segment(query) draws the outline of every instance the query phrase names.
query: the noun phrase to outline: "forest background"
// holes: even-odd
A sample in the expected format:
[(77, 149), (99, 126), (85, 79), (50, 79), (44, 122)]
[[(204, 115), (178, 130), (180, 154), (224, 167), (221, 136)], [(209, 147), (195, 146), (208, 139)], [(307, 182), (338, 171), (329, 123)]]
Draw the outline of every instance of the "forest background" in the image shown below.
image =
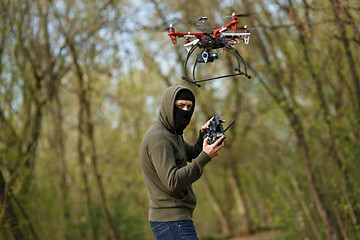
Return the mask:
[[(92, 239), (153, 239), (148, 222), (148, 200), (142, 177), (139, 156), (139, 145), (149, 125), (156, 119), (162, 94), (165, 88), (175, 83), (183, 83), (193, 89), (197, 98), (196, 110), (192, 121), (185, 133), (185, 139), (190, 142), (196, 139), (199, 127), (217, 112), (229, 122), (236, 118), (236, 124), (229, 130), (224, 149), (219, 156), (207, 165), (203, 176), (194, 186), (198, 199), (194, 220), (200, 239), (226, 239), (274, 231), (282, 233), (275, 239), (360, 239), (360, 68), (360, 2), (350, 0), (251, 0), (181, 0), (177, 1), (143, 0), (130, 1), (116, 0), (103, 1), (93, 0), (2, 0), (0, 4), (0, 220), (0, 239)], [(177, 45), (172, 44), (167, 34), (168, 23), (173, 23), (177, 31), (199, 31), (193, 24), (199, 17), (208, 16), (208, 28), (216, 28), (227, 23), (232, 12), (252, 14), (246, 18), (239, 18), (240, 24), (252, 28), (249, 45), (239, 44), (235, 46), (247, 63), (251, 79), (236, 77), (203, 83), (201, 88), (186, 84), (181, 78), (186, 51), (180, 38)], [(205, 73), (210, 75), (233, 69), (231, 58), (225, 53)]]

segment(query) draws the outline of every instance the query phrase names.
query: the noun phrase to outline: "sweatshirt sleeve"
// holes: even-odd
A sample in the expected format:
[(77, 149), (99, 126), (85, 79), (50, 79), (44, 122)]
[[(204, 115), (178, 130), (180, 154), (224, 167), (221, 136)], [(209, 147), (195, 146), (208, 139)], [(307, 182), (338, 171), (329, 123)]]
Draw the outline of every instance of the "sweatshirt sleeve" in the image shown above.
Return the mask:
[(189, 158), (189, 161), (191, 161), (199, 156), (199, 155), (202, 151), (203, 147), (203, 135), (200, 130), (199, 132), (199, 136), (195, 143), (196, 144), (190, 144), (185, 141), (184, 141), (186, 148), (187, 154)]
[(165, 187), (171, 192), (175, 193), (184, 189), (200, 178), (203, 172), (203, 167), (211, 160), (209, 156), (204, 152), (195, 159), (190, 163), (183, 167), (179, 167), (176, 163), (174, 154), (174, 150), (171, 144), (168, 140), (164, 139), (153, 144), (153, 145), (149, 152), (152, 160), (152, 163), (159, 178)]

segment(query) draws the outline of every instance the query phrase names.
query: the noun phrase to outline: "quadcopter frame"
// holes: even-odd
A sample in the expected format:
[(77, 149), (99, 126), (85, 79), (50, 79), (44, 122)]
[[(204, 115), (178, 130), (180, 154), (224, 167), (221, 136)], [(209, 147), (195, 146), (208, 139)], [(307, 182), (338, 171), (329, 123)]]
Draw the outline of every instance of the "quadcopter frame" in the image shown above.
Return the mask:
[[(177, 37), (186, 37), (185, 46), (188, 52), (184, 67), (184, 74), (181, 78), (194, 84), (199, 87), (201, 86), (197, 83), (218, 79), (240, 75), (243, 75), (250, 79), (252, 77), (247, 72), (247, 67), (243, 58), (239, 53), (232, 45), (239, 43), (241, 39), (245, 44), (249, 44), (250, 32), (246, 25), (242, 28), (245, 32), (239, 33), (237, 31), (238, 22), (237, 17), (242, 15), (236, 15), (233, 13), (231, 17), (233, 19), (229, 23), (219, 28), (212, 31), (206, 31), (204, 23), (204, 32), (194, 33), (189, 32), (185, 33), (176, 32), (172, 24), (170, 25), (169, 32), (169, 36), (174, 44), (177, 44)], [(212, 62), (217, 58), (217, 54), (211, 50), (222, 48), (225, 50), (229, 50), (235, 55), (237, 64), (234, 68), (235, 73), (231, 74), (197, 80), (195, 78), (195, 72), (198, 63), (207, 63)], [(198, 47), (199, 48), (203, 49), (199, 55), (198, 53), (193, 68), (192, 81), (187, 75), (187, 66), (190, 57)], [(194, 23), (198, 27), (197, 22), (207, 20), (207, 17), (202, 17)], [(224, 33), (228, 28), (232, 29), (232, 33)], [(241, 70), (241, 64), (243, 65), (244, 71)], [(190, 38), (197, 38), (191, 42)]]

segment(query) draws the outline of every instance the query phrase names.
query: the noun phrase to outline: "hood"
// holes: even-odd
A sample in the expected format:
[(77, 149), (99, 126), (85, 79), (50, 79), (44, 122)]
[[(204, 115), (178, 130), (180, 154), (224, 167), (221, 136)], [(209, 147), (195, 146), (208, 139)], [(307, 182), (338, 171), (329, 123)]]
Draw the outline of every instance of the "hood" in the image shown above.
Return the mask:
[[(179, 84), (175, 84), (166, 89), (163, 95), (159, 113), (159, 120), (166, 128), (175, 133), (174, 109), (175, 105), (175, 98), (177, 94), (180, 90), (186, 89), (188, 90), (194, 95), (192, 91), (188, 88), (184, 86)], [(195, 102), (193, 102), (193, 110), (195, 107)]]

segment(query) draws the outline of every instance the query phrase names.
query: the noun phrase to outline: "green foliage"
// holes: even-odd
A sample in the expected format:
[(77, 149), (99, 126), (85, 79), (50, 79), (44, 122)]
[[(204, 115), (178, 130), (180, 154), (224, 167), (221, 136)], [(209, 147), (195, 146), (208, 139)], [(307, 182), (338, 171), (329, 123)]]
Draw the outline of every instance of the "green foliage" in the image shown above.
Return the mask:
[[(252, 33), (249, 45), (235, 45), (248, 64), (251, 80), (239, 77), (204, 83), (200, 89), (190, 85), (196, 94), (196, 107), (194, 116), (184, 136), (189, 141), (196, 139), (199, 128), (215, 113), (222, 115), (229, 124), (235, 118), (237, 123), (228, 131), (225, 146), (221, 153), (206, 166), (204, 176), (193, 185), (199, 199), (193, 220), (201, 239), (219, 239), (247, 234), (269, 234), (273, 231), (282, 232), (273, 239), (328, 239), (331, 233), (337, 234), (338, 239), (360, 239), (359, 216), (360, 132), (359, 51), (359, 12), (352, 1), (199, 1), (139, 1), (135, 2), (113, 1), (4, 1), (0, 6), (0, 169), (6, 184), (0, 187), (0, 200), (12, 207), (13, 213), (1, 205), (1, 239), (19, 239), (21, 234), (31, 239), (116, 239), (110, 233), (113, 228), (118, 239), (153, 239), (147, 218), (148, 200), (142, 178), (138, 153), (142, 137), (151, 123), (156, 120), (163, 90), (170, 84), (179, 83), (187, 84), (180, 79), (186, 54), (180, 39), (178, 45), (173, 45), (167, 35), (139, 29), (143, 26), (159, 28), (173, 21), (178, 31), (198, 31), (192, 24), (200, 16), (208, 16), (209, 27), (217, 27), (227, 22), (226, 16), (233, 13), (253, 12), (249, 18), (239, 18), (240, 24), (256, 28)], [(229, 71), (232, 60), (224, 55), (212, 65), (208, 65), (203, 75)], [(11, 227), (6, 221), (12, 215), (19, 227)]]

